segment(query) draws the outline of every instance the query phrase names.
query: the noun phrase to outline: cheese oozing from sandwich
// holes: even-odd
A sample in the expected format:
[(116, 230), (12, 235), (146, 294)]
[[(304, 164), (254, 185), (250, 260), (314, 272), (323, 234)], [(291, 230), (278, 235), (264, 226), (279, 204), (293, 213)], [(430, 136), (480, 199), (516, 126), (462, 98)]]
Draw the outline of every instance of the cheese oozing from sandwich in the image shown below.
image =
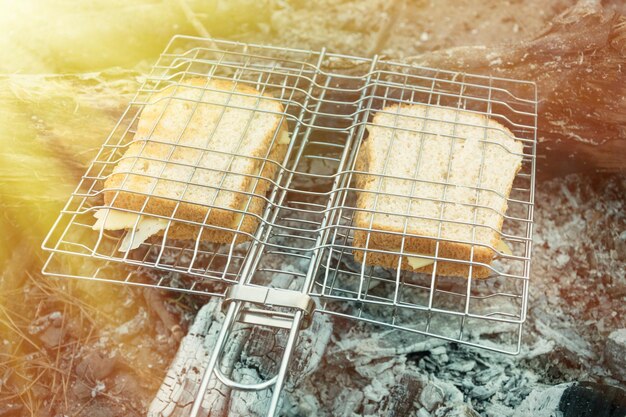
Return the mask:
[[(118, 250), (124, 252), (138, 248), (143, 243), (150, 237), (164, 230), (167, 226), (168, 220), (141, 215), (122, 211), (107, 209), (99, 209), (94, 214), (96, 221), (92, 228), (97, 231), (104, 230), (128, 230)], [(288, 145), (290, 142), (290, 137), (286, 130), (282, 130), (278, 135), (275, 142), (280, 145)], [(235, 213), (232, 229), (237, 229), (242, 221), (243, 213)], [(253, 181), (245, 192), (252, 193), (254, 189), (254, 183)]]
[[(434, 259), (428, 259), (419, 257), (411, 256), (407, 256), (407, 261), (409, 265), (413, 270), (425, 267), (430, 265), (434, 263)], [(506, 242), (502, 240), (499, 240), (495, 243), (494, 248), (504, 255), (512, 255), (512, 251)], [(416, 253), (410, 253), (413, 255), (421, 255)]]
[(126, 252), (137, 248), (151, 236), (158, 233), (167, 227), (168, 221), (164, 219), (143, 216), (137, 214), (108, 209), (100, 209), (93, 214), (97, 221), (92, 227), (93, 230), (128, 230), (118, 249), (121, 252)]
[(412, 257), (410, 256), (406, 258), (409, 265), (412, 269), (418, 269), (430, 265), (434, 263), (434, 259), (428, 259), (416, 257)]

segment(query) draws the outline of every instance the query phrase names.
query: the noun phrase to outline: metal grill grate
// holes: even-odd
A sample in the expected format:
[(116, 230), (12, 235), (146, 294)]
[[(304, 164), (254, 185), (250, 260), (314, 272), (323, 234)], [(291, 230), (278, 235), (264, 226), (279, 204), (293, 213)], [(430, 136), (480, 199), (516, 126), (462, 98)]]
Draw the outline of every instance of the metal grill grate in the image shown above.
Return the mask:
[[(323, 262), (311, 294), (323, 300), (321, 311), (341, 316), (356, 317), (362, 320), (508, 353), (519, 352), (522, 324), (525, 320), (530, 264), (534, 195), (536, 104), (535, 88), (531, 83), (411, 67), (398, 64), (378, 62), (370, 84), (364, 126), (371, 126), (372, 115), (392, 104), (422, 103), (427, 105), (457, 108), (488, 116), (510, 130), (523, 145), (522, 163), (507, 201), (507, 213), (498, 212), (503, 216), (502, 230), (496, 233), (511, 249), (510, 255), (491, 245), (475, 244), (476, 240), (456, 241), (441, 237), (441, 226), (455, 221), (443, 218), (446, 199), (446, 190), (455, 187), (464, 187), (477, 192), (492, 192), (479, 183), (471, 185), (443, 181), (438, 183), (443, 191), (441, 198), (417, 197), (411, 193), (412, 201), (428, 200), (440, 204), (439, 217), (432, 218), (404, 213), (404, 231), (394, 233), (402, 236), (402, 247), (395, 250), (365, 247), (365, 257), (373, 253), (399, 255), (398, 265), (408, 254), (404, 247), (407, 237), (430, 238), (418, 232), (407, 233), (408, 219), (431, 219), (438, 223), (438, 235), (434, 240), (435, 251), (419, 258), (434, 261), (432, 273), (415, 273), (397, 268), (389, 270), (354, 261), (354, 231), (363, 230), (369, 235), (373, 228), (359, 228), (354, 222), (355, 213), (364, 209), (357, 206), (357, 194), (361, 191), (355, 184), (355, 177), (360, 171), (354, 166), (358, 149), (368, 132), (360, 130), (345, 170), (339, 174), (340, 180), (323, 251)], [(472, 245), (472, 252), (468, 260), (455, 260), (439, 255), (440, 243), (446, 240)], [(470, 271), (464, 279), (438, 276), (437, 267), (443, 260), (466, 265)], [(487, 246), (498, 254), (491, 266), (474, 260), (474, 247)], [(416, 177), (410, 178), (379, 174), (376, 198), (394, 195), (379, 189), (384, 179), (410, 180), (412, 190), (422, 179)], [(498, 327), (498, 332), (505, 337), (488, 340), (474, 330), (490, 322)], [(475, 203), (466, 203), (474, 212), (474, 221), (456, 222), (471, 226), (473, 234), (481, 225), (475, 221), (479, 210), (488, 208), (477, 198)], [(471, 270), (478, 267), (489, 269), (489, 280), (473, 279)], [(450, 143), (453, 148), (458, 135), (452, 132)], [(485, 138), (491, 128), (483, 127)], [(396, 125), (387, 127), (397, 132)]]
[[(51, 252), (43, 270), (45, 274), (123, 283), (229, 298), (233, 286), (264, 287), (278, 275), (284, 276), (284, 289), (317, 299), (317, 310), (509, 353), (518, 352), (528, 297), (535, 175), (537, 99), (534, 83), (425, 68), (378, 60), (332, 54), (321, 51), (306, 51), (179, 36), (171, 41), (82, 178), (42, 246)], [(355, 184), (357, 155), (375, 115), (388, 105), (412, 103), (463, 109), (490, 117), (509, 129), (523, 145), (522, 164), (510, 194), (500, 236), (512, 249), (510, 256), (500, 252), (490, 267), (473, 259), (459, 260), (470, 268), (469, 278), (440, 277), (436, 265), (446, 259), (438, 253), (442, 236), (435, 237), (436, 252), (425, 256), (434, 261), (433, 273), (423, 274), (368, 265), (353, 258), (357, 190)], [(183, 220), (175, 214), (184, 197), (172, 200), (175, 208), (170, 216), (157, 216), (145, 210), (152, 193), (138, 193), (147, 199), (141, 210), (125, 211), (166, 221), (164, 237), (152, 238), (133, 251), (118, 251), (126, 231), (93, 231), (95, 211), (106, 207), (103, 196), (107, 179), (134, 140), (143, 108), (161, 99), (171, 103), (182, 99), (175, 94), (189, 79), (204, 79), (206, 85), (194, 87), (200, 96), (186, 101), (193, 115), (211, 80), (229, 80), (269, 95), (267, 100), (281, 103), (285, 111), (278, 115), (287, 123), (291, 140), (284, 160), (275, 162), (268, 157), (215, 149), (209, 151), (231, 159), (227, 167), (211, 167), (211, 171), (222, 178), (220, 188), (192, 181), (194, 172), (204, 169), (197, 164), (172, 160), (172, 154), (179, 146), (205, 155), (208, 149), (179, 143), (159, 162), (175, 164), (192, 171), (183, 189), (196, 188), (219, 193), (233, 159), (259, 161), (259, 171), (248, 175), (253, 184), (263, 180), (261, 170), (268, 164), (276, 164), (277, 172), (266, 194), (264, 208), (254, 235), (246, 234), (240, 220), (230, 244), (205, 243), (199, 236), (196, 240), (175, 240), (168, 237), (170, 228), (183, 224), (205, 231), (224, 229), (204, 221)], [(293, 322), (280, 325), (296, 334), (304, 312), (279, 313)], [(500, 330), (496, 339), (474, 329), (493, 322)], [(471, 270), (482, 266), (490, 270), (490, 279), (472, 279)], [(227, 324), (250, 300), (239, 300), (227, 315)], [(379, 251), (407, 257), (402, 247), (398, 251), (364, 248), (365, 255)], [(229, 101), (241, 92), (231, 91), (222, 108), (240, 108)], [(244, 109), (252, 113), (268, 112), (258, 105)], [(279, 309), (261, 305), (266, 314), (278, 314)], [(438, 184), (443, 189), (462, 185), (444, 181)], [(215, 199), (205, 205), (207, 213), (216, 208)], [(445, 193), (435, 201), (445, 210)], [(483, 189), (480, 182), (471, 187), (478, 195)], [(248, 207), (254, 194), (244, 191)], [(162, 138), (150, 137), (143, 141), (158, 143)], [(481, 206), (478, 197), (473, 207), (475, 214)], [(238, 239), (245, 235), (251, 240), (240, 244)], [(167, 271), (159, 274), (146, 274), (147, 270)], [(447, 223), (442, 215), (431, 220)], [(286, 361), (293, 346), (286, 347)], [(419, 177), (403, 178), (418, 183)], [(157, 181), (160, 175), (145, 175)], [(402, 236), (409, 235), (406, 224)]]

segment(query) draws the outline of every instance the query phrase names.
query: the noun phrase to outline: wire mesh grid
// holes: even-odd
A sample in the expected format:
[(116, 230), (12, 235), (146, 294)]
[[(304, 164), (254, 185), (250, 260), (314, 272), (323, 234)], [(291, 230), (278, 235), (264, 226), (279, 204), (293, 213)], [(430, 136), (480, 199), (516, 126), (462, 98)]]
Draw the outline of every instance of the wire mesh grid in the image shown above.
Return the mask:
[[(171, 41), (82, 178), (43, 245), (51, 252), (43, 272), (52, 275), (100, 280), (221, 296), (234, 283), (263, 286), (283, 274), (285, 286), (306, 293), (319, 299), (318, 310), (504, 351), (518, 350), (528, 293), (535, 161), (536, 91), (532, 83), (422, 68), (383, 61), (326, 53), (178, 36)], [(435, 107), (462, 108), (498, 121), (512, 132), (523, 145), (522, 167), (515, 179), (499, 236), (511, 246), (511, 256), (499, 252), (491, 266), (470, 259), (453, 261), (490, 269), (489, 280), (437, 276), (437, 263), (447, 259), (437, 252), (443, 237), (434, 237), (435, 252), (431, 254), (416, 254), (434, 261), (433, 273), (425, 274), (367, 264), (367, 253), (384, 252), (406, 257), (404, 249), (363, 247), (363, 262), (354, 259), (354, 213), (358, 212), (355, 163), (376, 114), (393, 104), (421, 103)], [(218, 127), (233, 111), (244, 112), (232, 145), (223, 145), (217, 128), (199, 142), (188, 139), (198, 116), (214, 115)], [(287, 125), (288, 141), (284, 141), (278, 128), (272, 132), (269, 143), (260, 154), (245, 148), (249, 130), (265, 115)], [(129, 230), (94, 230), (96, 212), (112, 207), (131, 216)], [(511, 328), (505, 341), (477, 340), (476, 326), (492, 321)], [(128, 251), (146, 218), (160, 223), (160, 233)], [(169, 136), (165, 123), (171, 108), (183, 120)], [(194, 217), (183, 212), (189, 200), (203, 209)], [(134, 178), (144, 179), (144, 189), (130, 191), (126, 184)], [(236, 195), (242, 203), (231, 207), (220, 202)], [(114, 203), (125, 198), (140, 202), (129, 208)], [(156, 144), (165, 151), (156, 154), (145, 151)], [(280, 145), (287, 149), (278, 157), (270, 151)], [(230, 216), (231, 223), (215, 221), (217, 215)], [(219, 243), (203, 241), (208, 236), (219, 236)], [(177, 239), (184, 232), (193, 234), (191, 239)], [(445, 189), (456, 185), (445, 181), (438, 185)], [(196, 193), (204, 195), (202, 200), (192, 200)], [(220, 109), (208, 114), (204, 107)], [(471, 189), (482, 192), (480, 182)], [(167, 175), (174, 168), (179, 174)]]
[[(371, 82), (366, 116), (345, 171), (341, 172), (319, 272), (311, 294), (324, 300), (322, 310), (331, 314), (358, 318), (362, 320), (508, 353), (519, 352), (522, 324), (525, 320), (531, 257), (536, 139), (536, 91), (532, 83), (441, 71), (380, 62)], [(508, 195), (490, 185), (481, 184), (490, 173), (484, 172), (485, 158), (492, 148), (500, 149), (500, 158), (514, 155), (520, 159), (520, 168)], [(365, 158), (369, 132), (376, 129), (388, 131), (388, 147), (375, 150), (382, 155), (384, 166), (379, 172), (358, 163)], [(463, 129), (479, 136), (477, 142), (481, 160), (474, 179), (470, 174), (471, 167), (453, 167), (453, 162), (467, 149), (468, 135)], [(429, 155), (424, 144), (429, 142), (436, 147), (443, 143), (445, 158), (439, 162), (443, 177), (433, 179), (421, 174), (420, 166), (426, 158), (437, 158), (437, 154)], [(514, 150), (495, 140), (496, 136), (505, 136), (521, 143), (520, 150)], [(397, 155), (404, 152), (416, 160), (407, 173)], [(410, 113), (405, 106), (422, 103), (422, 113)], [(358, 181), (359, 176), (370, 178), (375, 186), (369, 189)], [(465, 237), (453, 237), (446, 229), (455, 230), (466, 229)], [(490, 198), (500, 202), (500, 208), (480, 201)], [(389, 116), (385, 122), (373, 122), (375, 115)], [(501, 228), (483, 219), (491, 216)], [(481, 229), (490, 239), (478, 239)], [(356, 221), (360, 213), (366, 221)], [(363, 204), (369, 198), (373, 205)], [(459, 171), (454, 180), (453, 169)], [(466, 197), (458, 199), (459, 191)], [(420, 206), (431, 205), (423, 211)]]

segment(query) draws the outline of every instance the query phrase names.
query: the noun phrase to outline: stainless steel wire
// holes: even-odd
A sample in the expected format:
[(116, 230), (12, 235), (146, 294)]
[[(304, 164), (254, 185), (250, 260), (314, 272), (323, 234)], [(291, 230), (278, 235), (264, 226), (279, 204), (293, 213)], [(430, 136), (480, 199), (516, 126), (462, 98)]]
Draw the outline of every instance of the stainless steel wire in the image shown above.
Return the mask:
[[(536, 153), (537, 92), (532, 82), (419, 67), (379, 59), (239, 43), (177, 35), (170, 41), (73, 192), (42, 246), (50, 252), (43, 273), (57, 276), (105, 281), (224, 297), (232, 285), (266, 286), (273, 276), (283, 274), (300, 283), (295, 291), (317, 300), (317, 311), (508, 353), (519, 352), (522, 324), (525, 320), (530, 272)], [(481, 185), (482, 165), (477, 184), (460, 184), (419, 178), (421, 151), (412, 177), (382, 173), (379, 178), (412, 183), (402, 231), (389, 232), (402, 238), (398, 250), (364, 247), (363, 263), (353, 259), (356, 211), (385, 214), (384, 210), (357, 207), (356, 159), (374, 115), (390, 105), (414, 103), (449, 108), (483, 114), (507, 128), (499, 131), (522, 143), (521, 164), (509, 197)], [(231, 151), (208, 146), (216, 132), (216, 126), (203, 145), (181, 143), (181, 138), (200, 104), (223, 106), (219, 120), (228, 109), (242, 109), (250, 114), (275, 113), (288, 125), (290, 139), (285, 159), (275, 162), (268, 155), (251, 155), (240, 148), (252, 118), (241, 122), (246, 126), (238, 144)], [(135, 234), (139, 217), (130, 231), (93, 231), (94, 212), (105, 207), (104, 192), (113, 193), (113, 202), (125, 189), (127, 179), (135, 174), (134, 165), (140, 162), (162, 164), (159, 174), (141, 174), (153, 187), (133, 193), (145, 200), (140, 210), (119, 210), (168, 222), (161, 237), (149, 239), (136, 250), (119, 252), (124, 233)], [(439, 222), (434, 253), (419, 256), (434, 261), (433, 273), (419, 274), (400, 269), (400, 260), (407, 255), (407, 238), (434, 238), (409, 231), (408, 224), (413, 218)], [(245, 215), (254, 198), (262, 199), (265, 208), (256, 217), (259, 225), (252, 234), (244, 230), (242, 215), (233, 229), (210, 223), (211, 212), (224, 209), (215, 203), (220, 192), (238, 193), (245, 201), (243, 208), (226, 210)], [(494, 211), (503, 221), (501, 230), (491, 229), (512, 248), (508, 255), (488, 244), (484, 246), (498, 253), (491, 265), (474, 261), (475, 236), (478, 210)], [(168, 166), (189, 170), (187, 177), (166, 180), (184, 187), (180, 198), (158, 195), (175, 206), (170, 215), (157, 215), (145, 210)], [(151, 137), (169, 104), (185, 101), (192, 109), (178, 138)], [(446, 191), (449, 187), (465, 188), (475, 194), (475, 201), (458, 203), (473, 211), (473, 221), (445, 219)], [(190, 188), (213, 192), (212, 202), (201, 204), (207, 212), (202, 221), (185, 219), (177, 214)], [(255, 172), (239, 173), (255, 186), (245, 190), (230, 188), (224, 183), (236, 160), (248, 160), (258, 167)], [(159, 101), (165, 103), (147, 138), (135, 138), (142, 109)], [(172, 147), (166, 157), (124, 155), (133, 142), (143, 149), (151, 143)], [(451, 241), (472, 246), (469, 259), (454, 259), (440, 255), (440, 244)], [(441, 235), (442, 224), (449, 222), (472, 227), (472, 239), (450, 240)], [(440, 277), (436, 266), (443, 261), (467, 265), (471, 273), (465, 278)], [(233, 83), (224, 103), (205, 99), (205, 93), (214, 92), (210, 80), (225, 80)], [(390, 269), (367, 265), (364, 259), (377, 253), (398, 255), (398, 267)], [(440, 216), (430, 217), (411, 213), (411, 204), (418, 200), (436, 202), (441, 208)], [(134, 158), (130, 169), (117, 172), (125, 178), (119, 187), (106, 189), (105, 183), (118, 163)], [(194, 241), (171, 240), (170, 231), (181, 224), (201, 230)], [(284, 110), (279, 113), (260, 107), (260, 96), (235, 89), (238, 84), (254, 88), (268, 101), (279, 102)], [(483, 149), (491, 143), (486, 132), (490, 127), (457, 122), (452, 133), (440, 135), (454, 148), (457, 126), (481, 127), (486, 134), (478, 140)], [(481, 203), (481, 194), (489, 192), (507, 200), (506, 214)], [(441, 198), (412, 195), (418, 182), (429, 183), (444, 190)], [(218, 230), (233, 232), (231, 244), (204, 243), (203, 234)], [(227, 158), (230, 163), (206, 169), (199, 164), (207, 153)], [(243, 317), (246, 302), (241, 300), (229, 306), (229, 323)], [(290, 336), (285, 362), (273, 383), (279, 393), (294, 341)], [(194, 175), (201, 170), (212, 172), (219, 180), (210, 184), (194, 180)], [(303, 311), (279, 313), (291, 318), (295, 334), (302, 323)], [(177, 148), (198, 153), (193, 161), (172, 159)], [(490, 270), (490, 280), (472, 279), (471, 270), (481, 267)], [(229, 377), (219, 374), (219, 355), (211, 358), (211, 371), (227, 382)], [(238, 96), (256, 99), (252, 108), (231, 102)], [(275, 177), (267, 179), (262, 172), (269, 163), (277, 166)], [(253, 189), (263, 180), (269, 184), (266, 195), (257, 195)], [(378, 189), (375, 198), (408, 196)], [(176, 94), (182, 88), (198, 91), (193, 99)], [(189, 79), (204, 79), (204, 86), (185, 83)], [(394, 135), (411, 129), (391, 125)], [(428, 111), (422, 117), (424, 121), (436, 121)], [(277, 409), (277, 393), (271, 409)], [(224, 344), (229, 329), (219, 340)]]

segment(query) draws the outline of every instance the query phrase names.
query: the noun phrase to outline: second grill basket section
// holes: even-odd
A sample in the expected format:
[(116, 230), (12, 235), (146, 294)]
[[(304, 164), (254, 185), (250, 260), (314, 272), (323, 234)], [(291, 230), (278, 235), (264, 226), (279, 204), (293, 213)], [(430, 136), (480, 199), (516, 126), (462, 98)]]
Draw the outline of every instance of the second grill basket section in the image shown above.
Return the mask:
[[(517, 352), (526, 310), (532, 232), (536, 109), (533, 85), (516, 85), (507, 80), (437, 72), (433, 70), (394, 67), (380, 69), (369, 95), (367, 122), (357, 138), (346, 171), (341, 174), (319, 272), (312, 293), (322, 299), (325, 312), (471, 344), (483, 345), (482, 337), (491, 331), (504, 336), (491, 347), (506, 352)], [(519, 172), (506, 164), (519, 163)]]

